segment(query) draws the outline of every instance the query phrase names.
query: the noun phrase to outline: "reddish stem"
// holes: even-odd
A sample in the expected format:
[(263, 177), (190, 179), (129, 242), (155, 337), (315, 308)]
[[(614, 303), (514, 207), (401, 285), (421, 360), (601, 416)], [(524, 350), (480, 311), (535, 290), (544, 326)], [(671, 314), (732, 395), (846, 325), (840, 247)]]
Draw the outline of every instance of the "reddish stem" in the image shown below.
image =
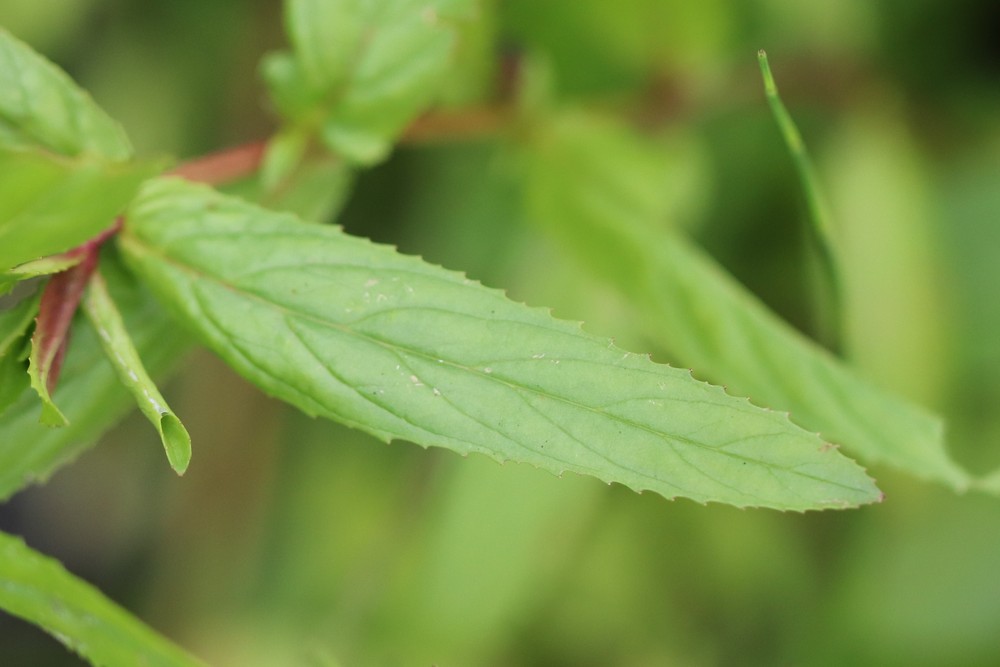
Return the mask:
[[(425, 143), (445, 140), (466, 139), (493, 135), (510, 123), (510, 112), (503, 108), (484, 107), (470, 109), (460, 112), (426, 114), (412, 123), (399, 140), (402, 144)], [(184, 162), (167, 173), (190, 181), (216, 185), (230, 183), (251, 175), (259, 169), (265, 153), (267, 140), (256, 140)]]

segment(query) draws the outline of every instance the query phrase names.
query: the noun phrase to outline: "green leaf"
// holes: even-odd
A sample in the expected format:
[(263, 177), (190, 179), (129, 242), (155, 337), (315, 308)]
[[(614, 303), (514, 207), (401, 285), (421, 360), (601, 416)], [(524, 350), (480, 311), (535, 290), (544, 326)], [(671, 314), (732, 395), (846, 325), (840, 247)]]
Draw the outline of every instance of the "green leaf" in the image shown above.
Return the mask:
[(634, 177), (633, 154), (657, 150), (617, 126), (579, 115), (567, 116), (547, 127), (529, 158), (527, 202), (533, 218), (548, 229), (582, 260), (622, 290), (643, 314), (651, 332), (668, 347), (679, 361), (735, 392), (777, 409), (789, 410), (794, 421), (821, 434), (869, 462), (885, 462), (919, 476), (944, 482), (959, 490), (969, 485), (968, 475), (948, 457), (944, 447), (942, 420), (926, 411), (872, 385), (819, 346), (782, 321), (697, 247), (659, 222), (664, 213), (642, 196), (643, 186)]
[(845, 507), (878, 500), (881, 495), (861, 469), (813, 435), (792, 425), (785, 415), (761, 409), (718, 388), (693, 380), (688, 372), (652, 363), (647, 357), (631, 354), (537, 309), (528, 308), (459, 275), (326, 226), (304, 225), (293, 216), (271, 212), (178, 179), (150, 181), (128, 213), (128, 223), (120, 241), (129, 263), (162, 300), (210, 347), (259, 387), (311, 414), (331, 418), (386, 440), (401, 438), (462, 453), (481, 452), (500, 460), (528, 462), (555, 473), (570, 471), (673, 497), (788, 509)]
[(84, 309), (119, 377), (135, 398), (141, 412), (152, 422), (159, 434), (171, 466), (180, 476), (186, 470), (191, 458), (191, 440), (185, 428), (177, 416), (172, 412), (144, 367), (119, 313), (108, 291), (105, 281), (99, 272), (95, 272), (89, 282), (83, 303)]
[(67, 159), (37, 150), (27, 151), (0, 147), (0, 232), (0, 274), (17, 265), (66, 251), (84, 242), (110, 226), (133, 195), (142, 181), (160, 170), (159, 165), (149, 164), (129, 165), (115, 164), (89, 159)]
[(71, 251), (49, 256), (23, 263), (11, 269), (5, 275), (0, 276), (0, 280), (9, 280), (13, 282), (19, 282), (31, 278), (55, 274), (67, 270), (80, 263), (83, 258), (83, 253)]
[(38, 310), (38, 296), (23, 299), (8, 309), (0, 310), (0, 358), (12, 354), (16, 355), (18, 341), (22, 338), (30, 325)]
[(454, 20), (469, 13), (474, 0), (385, 0), (367, 3), (361, 0), (290, 0), (286, 4), (286, 24), (294, 49), (294, 58), (279, 53), (265, 61), (263, 71), (278, 107), (294, 123), (316, 127), (329, 148), (356, 163), (371, 164), (383, 158), (408, 122), (434, 98), (443, 85), (456, 44)]
[(98, 258), (95, 251), (85, 255), (81, 263), (64, 272), (54, 275), (46, 284), (41, 296), (35, 329), (32, 336), (29, 360), (29, 375), (31, 387), (35, 390), (42, 402), (41, 422), (46, 425), (62, 427), (68, 423), (65, 417), (52, 400), (50, 394), (55, 388), (69, 340), (70, 327), (83, 295), (84, 289), (97, 264)]
[(82, 90), (60, 69), (0, 27), (0, 146), (11, 148), (42, 147), (65, 156), (91, 155), (121, 161), (131, 157), (132, 149), (122, 128), (99, 108), (87, 93)]
[(19, 538), (0, 532), (0, 609), (37, 625), (92, 664), (119, 667), (142, 665), (149, 667), (185, 667), (203, 664), (151, 629), (127, 611), (104, 596), (99, 590), (65, 570), (59, 562), (32, 550)]
[(273, 210), (289, 212), (311, 221), (322, 222), (330, 221), (341, 209), (350, 195), (354, 169), (337, 157), (324, 157), (302, 162), (289, 179), (272, 189), (267, 189), (261, 179), (250, 179), (222, 188), (226, 193), (235, 195)]
[(758, 51), (758, 59), (764, 82), (765, 94), (777, 125), (794, 163), (809, 211), (809, 225), (810, 235), (824, 274), (826, 294), (821, 307), (814, 309), (822, 315), (823, 325), (821, 329), (825, 339), (831, 341), (831, 347), (839, 348), (842, 343), (841, 334), (843, 318), (842, 273), (840, 265), (842, 253), (837, 241), (828, 204), (819, 183), (815, 168), (798, 128), (781, 99), (764, 50)]
[[(78, 320), (73, 327), (71, 345), (63, 366), (59, 384), (52, 396), (71, 424), (63, 428), (53, 429), (39, 424), (38, 400), (29, 392), (24, 393), (0, 418), (0, 500), (4, 500), (29, 483), (46, 479), (58, 466), (72, 459), (95, 441), (98, 436), (123, 417), (136, 402), (121, 384), (92, 328), (83, 320)], [(115, 253), (106, 251), (101, 256), (101, 269), (135, 344), (151, 375), (158, 378), (173, 367), (191, 343), (156, 303), (155, 299), (121, 268)]]
[(30, 384), (25, 361), (17, 354), (0, 355), (0, 415), (23, 394)]
[(24, 299), (10, 309), (0, 311), (0, 415), (25, 391), (29, 384), (28, 374), (22, 351), (27, 345), (27, 332), (38, 309), (38, 296)]

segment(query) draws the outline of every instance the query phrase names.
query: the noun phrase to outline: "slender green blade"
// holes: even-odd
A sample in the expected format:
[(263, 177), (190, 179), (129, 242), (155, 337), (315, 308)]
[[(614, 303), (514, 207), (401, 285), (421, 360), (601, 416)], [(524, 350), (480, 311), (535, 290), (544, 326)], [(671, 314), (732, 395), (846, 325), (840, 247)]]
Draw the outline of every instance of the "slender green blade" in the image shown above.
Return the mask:
[(781, 99), (764, 50), (759, 50), (758, 59), (764, 82), (765, 93), (777, 125), (792, 158), (800, 179), (809, 213), (811, 235), (824, 272), (829, 303), (824, 314), (826, 336), (837, 349), (841, 344), (841, 333), (843, 317), (841, 255), (828, 206), (811, 158), (796, 124)]
[[(58, 466), (71, 460), (94, 442), (101, 434), (124, 416), (135, 403), (107, 359), (92, 327), (80, 320), (74, 324), (71, 346), (65, 360), (59, 382), (53, 396), (70, 423), (65, 428), (53, 429), (40, 424), (38, 398), (26, 391), (0, 418), (0, 500), (6, 499), (29, 483), (45, 480)], [(191, 342), (166, 315), (149, 293), (121, 268), (114, 252), (102, 253), (101, 269), (135, 344), (151, 375), (159, 378), (172, 368)]]
[(121, 316), (108, 291), (107, 286), (101, 274), (97, 272), (91, 277), (83, 303), (84, 309), (121, 381), (134, 397), (140, 410), (155, 427), (161, 438), (170, 464), (179, 475), (183, 474), (189, 464), (191, 456), (191, 440), (184, 426), (170, 408), (146, 370), (124, 324)]
[(500, 460), (528, 462), (555, 473), (570, 471), (674, 497), (794, 510), (850, 506), (878, 500), (881, 495), (861, 469), (814, 435), (792, 425), (785, 415), (758, 408), (715, 387), (693, 380), (688, 372), (656, 364), (583, 332), (579, 325), (555, 320), (545, 311), (528, 308), (457, 274), (326, 226), (304, 225), (294, 216), (271, 212), (178, 179), (151, 181), (128, 212), (128, 224), (120, 241), (129, 263), (162, 300), (210, 347), (259, 387), (311, 414), (331, 418), (386, 440), (401, 438), (462, 453), (481, 452)]
[(684, 363), (700, 374), (762, 404), (789, 411), (794, 421), (823, 435), (868, 462), (884, 462), (924, 478), (940, 481), (960, 490), (969, 484), (969, 475), (950, 459), (944, 447), (942, 422), (937, 416), (869, 383), (843, 363), (777, 317), (710, 258), (681, 235), (661, 226), (655, 206), (638, 205), (628, 160), (609, 159), (651, 149), (623, 129), (591, 118), (567, 116), (549, 127), (529, 158), (528, 203), (533, 218), (548, 229), (584, 262), (620, 288), (640, 308), (652, 332)]
[(151, 629), (134, 616), (107, 598), (97, 589), (69, 572), (57, 561), (32, 550), (19, 538), (0, 532), (0, 609), (37, 625), (92, 664), (110, 667), (131, 667), (137, 665), (152, 667), (189, 667), (203, 664)]
[(0, 276), (0, 282), (6, 281), (17, 282), (31, 278), (55, 274), (67, 270), (80, 263), (83, 258), (83, 253), (72, 251), (49, 256), (23, 263), (13, 268), (6, 274)]
[(0, 147), (42, 147), (65, 156), (90, 155), (120, 161), (131, 157), (132, 149), (122, 128), (99, 108), (87, 93), (82, 90), (61, 70), (0, 26)]
[(141, 182), (159, 170), (159, 164), (115, 164), (89, 159), (66, 159), (38, 150), (16, 150), (0, 147), (0, 234), (0, 274), (20, 264), (65, 251), (84, 242), (109, 227), (134, 194)]
[(379, 0), (371, 3), (358, 0), (291, 0), (287, 3), (286, 22), (295, 55), (277, 54), (265, 62), (263, 71), (279, 108), (293, 123), (318, 124), (323, 140), (333, 150), (354, 162), (368, 164), (381, 160), (405, 125), (435, 97), (444, 85), (456, 44), (454, 21), (470, 12), (475, 3), (471, 0)]

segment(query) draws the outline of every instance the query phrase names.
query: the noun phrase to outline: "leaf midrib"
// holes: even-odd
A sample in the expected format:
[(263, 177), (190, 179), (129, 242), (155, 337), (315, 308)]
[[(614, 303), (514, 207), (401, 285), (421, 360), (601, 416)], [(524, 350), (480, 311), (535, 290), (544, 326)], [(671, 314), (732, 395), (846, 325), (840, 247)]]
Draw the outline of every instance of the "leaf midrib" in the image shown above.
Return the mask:
[[(140, 246), (145, 254), (154, 255), (179, 270), (202, 280), (213, 282), (246, 298), (257, 301), (280, 312), (319, 324), (364, 339), (393, 351), (411, 355), (436, 362), (437, 358), (424, 352), (362, 332), (341, 324), (322, 319), (310, 313), (304, 313), (275, 302), (264, 296), (229, 283), (217, 275), (184, 263), (161, 250), (144, 242), (126, 227), (121, 238), (126, 244), (130, 243)], [(501, 383), (513, 389), (519, 389), (587, 411), (632, 427), (668, 441), (673, 440), (716, 454), (763, 467), (770, 471), (780, 471), (814, 481), (867, 495), (867, 490), (836, 481), (798, 471), (795, 467), (789, 468), (712, 447), (679, 435), (670, 434), (590, 406), (500, 377), (495, 374), (475, 374), (481, 378)], [(474, 373), (472, 368), (446, 359), (445, 364), (469, 373)], [(635, 473), (661, 483), (672, 483), (641, 473)], [(687, 464), (691, 469), (701, 471), (695, 466)], [(824, 442), (817, 437), (817, 442), (822, 446)], [(198, 238), (197, 233), (186, 236)], [(851, 462), (847, 457), (843, 457), (845, 462)], [(621, 464), (615, 463), (616, 467), (623, 468)]]

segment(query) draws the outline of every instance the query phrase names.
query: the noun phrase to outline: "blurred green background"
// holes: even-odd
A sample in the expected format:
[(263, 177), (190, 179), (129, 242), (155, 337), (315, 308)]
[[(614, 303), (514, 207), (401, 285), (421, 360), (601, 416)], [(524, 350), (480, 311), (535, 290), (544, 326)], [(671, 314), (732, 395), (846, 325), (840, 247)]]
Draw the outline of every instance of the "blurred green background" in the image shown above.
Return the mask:
[[(177, 372), (166, 393), (194, 437), (194, 461), (183, 480), (172, 475), (152, 429), (132, 416), (74, 464), (0, 508), (0, 521), (212, 665), (1000, 665), (1000, 500), (975, 493), (962, 497), (886, 469), (871, 469), (888, 498), (882, 505), (855, 511), (793, 515), (673, 502), (572, 476), (559, 479), (533, 469), (397, 443), (387, 447), (337, 425), (308, 419), (259, 394), (207, 353), (197, 352)], [(497, 0), (485, 4), (449, 102), (487, 104), (499, 95), (493, 81), (504, 62), (545, 73), (530, 104), (595, 109), (629, 119), (669, 147), (671, 217), (786, 319), (809, 332), (815, 325), (805, 211), (795, 173), (763, 97), (755, 51), (766, 47), (783, 96), (813, 152), (848, 252), (846, 354), (872, 379), (946, 415), (953, 455), (977, 474), (1000, 467), (1000, 8), (994, 1), (733, 0)], [(140, 154), (188, 157), (267, 135), (275, 127), (255, 68), (262, 53), (285, 44), (277, 1), (10, 0), (0, 5), (0, 23), (62, 66), (126, 127)], [(499, 138), (399, 148), (388, 162), (360, 176), (338, 223), (506, 289), (516, 299), (548, 307), (632, 349), (670, 360), (617, 294), (593, 278), (528, 219), (523, 204), (524, 172), (509, 139)], [(81, 665), (42, 632), (6, 616), (0, 618), (0, 664)]]

